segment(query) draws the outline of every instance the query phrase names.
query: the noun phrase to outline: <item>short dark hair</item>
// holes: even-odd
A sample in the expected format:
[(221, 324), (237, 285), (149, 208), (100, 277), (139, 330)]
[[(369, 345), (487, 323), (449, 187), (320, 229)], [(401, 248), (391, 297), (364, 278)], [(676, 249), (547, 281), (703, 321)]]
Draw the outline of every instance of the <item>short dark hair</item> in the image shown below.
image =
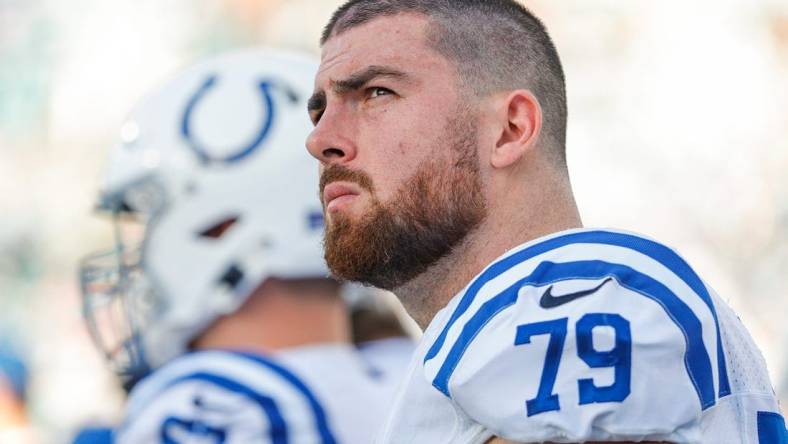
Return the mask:
[(498, 92), (523, 88), (531, 90), (537, 97), (543, 109), (544, 117), (543, 136), (551, 140), (558, 161), (566, 165), (565, 153), (567, 112), (564, 72), (556, 49), (545, 27), (540, 20), (527, 9), (513, 0), (350, 0), (336, 10), (322, 33), (321, 45), (334, 36), (379, 17), (407, 13), (423, 14), (429, 19), (431, 28), (428, 32), (428, 45), (455, 63), (461, 81), (480, 96)]

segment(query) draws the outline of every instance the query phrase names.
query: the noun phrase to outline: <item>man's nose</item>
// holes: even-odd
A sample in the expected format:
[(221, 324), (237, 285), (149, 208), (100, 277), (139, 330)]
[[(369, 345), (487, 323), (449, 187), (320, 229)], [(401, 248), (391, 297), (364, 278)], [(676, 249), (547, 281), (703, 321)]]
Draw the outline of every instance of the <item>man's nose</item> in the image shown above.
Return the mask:
[(356, 155), (356, 148), (350, 137), (351, 132), (346, 127), (350, 122), (339, 113), (326, 110), (308, 137), (306, 143), (307, 148), (311, 155), (317, 159), (322, 163), (327, 164), (347, 163), (354, 159)]

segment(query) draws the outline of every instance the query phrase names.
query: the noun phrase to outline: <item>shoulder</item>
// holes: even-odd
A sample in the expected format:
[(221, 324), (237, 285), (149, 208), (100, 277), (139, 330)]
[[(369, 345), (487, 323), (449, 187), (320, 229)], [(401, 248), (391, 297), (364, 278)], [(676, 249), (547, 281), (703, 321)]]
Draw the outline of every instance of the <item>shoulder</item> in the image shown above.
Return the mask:
[(205, 351), (185, 355), (160, 368), (138, 385), (132, 392), (128, 403), (127, 416), (119, 432), (121, 443), (126, 436), (130, 442), (157, 437), (171, 429), (184, 433), (212, 433), (231, 442), (243, 442), (245, 434), (268, 436), (271, 442), (282, 442), (283, 437), (299, 433), (318, 434), (328, 439), (323, 442), (333, 442), (322, 405), (313, 392), (297, 374), (275, 360), (260, 355), (222, 351)]
[[(566, 422), (565, 436), (587, 439), (585, 433), (601, 425), (619, 427), (614, 424), (578, 421), (585, 415), (607, 412), (606, 420), (632, 417), (618, 412), (624, 404), (635, 403), (641, 406), (638, 414), (655, 422), (654, 426), (666, 430), (671, 425), (650, 417), (644, 406), (664, 404), (677, 414), (673, 425), (689, 424), (728, 390), (721, 351), (716, 310), (709, 290), (688, 264), (672, 249), (637, 234), (607, 230), (578, 230), (560, 234), (526, 244), (494, 262), (470, 283), (450, 304), (423, 359), (427, 380), (478, 421), (483, 423), (489, 411), (491, 427), (526, 427), (538, 423), (541, 430), (551, 430), (542, 420)], [(521, 394), (517, 402), (505, 400), (507, 391)], [(530, 439), (549, 439), (550, 435), (526, 436)], [(680, 402), (671, 401), (680, 393)], [(650, 421), (639, 418), (641, 425)], [(661, 383), (663, 391), (654, 390)]]

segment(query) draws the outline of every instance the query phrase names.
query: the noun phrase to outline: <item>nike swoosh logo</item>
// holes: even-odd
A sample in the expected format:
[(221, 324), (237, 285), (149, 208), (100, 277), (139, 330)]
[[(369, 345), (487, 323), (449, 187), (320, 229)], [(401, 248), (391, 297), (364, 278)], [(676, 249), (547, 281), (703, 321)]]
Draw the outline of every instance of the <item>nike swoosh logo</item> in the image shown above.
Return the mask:
[(612, 280), (612, 278), (608, 278), (597, 286), (591, 289), (558, 296), (553, 295), (552, 292), (553, 286), (551, 285), (542, 295), (539, 301), (539, 304), (542, 308), (547, 309), (554, 308), (573, 301), (580, 298), (591, 295), (597, 291), (608, 282)]

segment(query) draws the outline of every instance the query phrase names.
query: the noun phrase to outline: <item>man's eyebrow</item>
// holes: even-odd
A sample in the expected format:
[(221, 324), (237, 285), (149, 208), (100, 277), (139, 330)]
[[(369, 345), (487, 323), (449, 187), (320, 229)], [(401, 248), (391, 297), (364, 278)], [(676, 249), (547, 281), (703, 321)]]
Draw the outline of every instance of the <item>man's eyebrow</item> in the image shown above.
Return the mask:
[(307, 106), (307, 110), (311, 112), (314, 111), (318, 111), (324, 109), (326, 105), (326, 96), (325, 92), (321, 91), (317, 91), (308, 99)]
[[(372, 80), (381, 77), (405, 80), (410, 80), (410, 76), (404, 72), (397, 69), (385, 66), (376, 65), (372, 65), (351, 75), (345, 79), (331, 81), (331, 89), (340, 94), (355, 91), (359, 89)], [(326, 104), (326, 93), (321, 90), (315, 92), (308, 100), (307, 108), (309, 112), (319, 111), (325, 108)]]
[(404, 72), (394, 68), (376, 65), (372, 65), (351, 75), (345, 79), (332, 81), (331, 86), (334, 91), (340, 94), (358, 90), (371, 80), (382, 77), (397, 79), (403, 79), (407, 80), (410, 77)]

